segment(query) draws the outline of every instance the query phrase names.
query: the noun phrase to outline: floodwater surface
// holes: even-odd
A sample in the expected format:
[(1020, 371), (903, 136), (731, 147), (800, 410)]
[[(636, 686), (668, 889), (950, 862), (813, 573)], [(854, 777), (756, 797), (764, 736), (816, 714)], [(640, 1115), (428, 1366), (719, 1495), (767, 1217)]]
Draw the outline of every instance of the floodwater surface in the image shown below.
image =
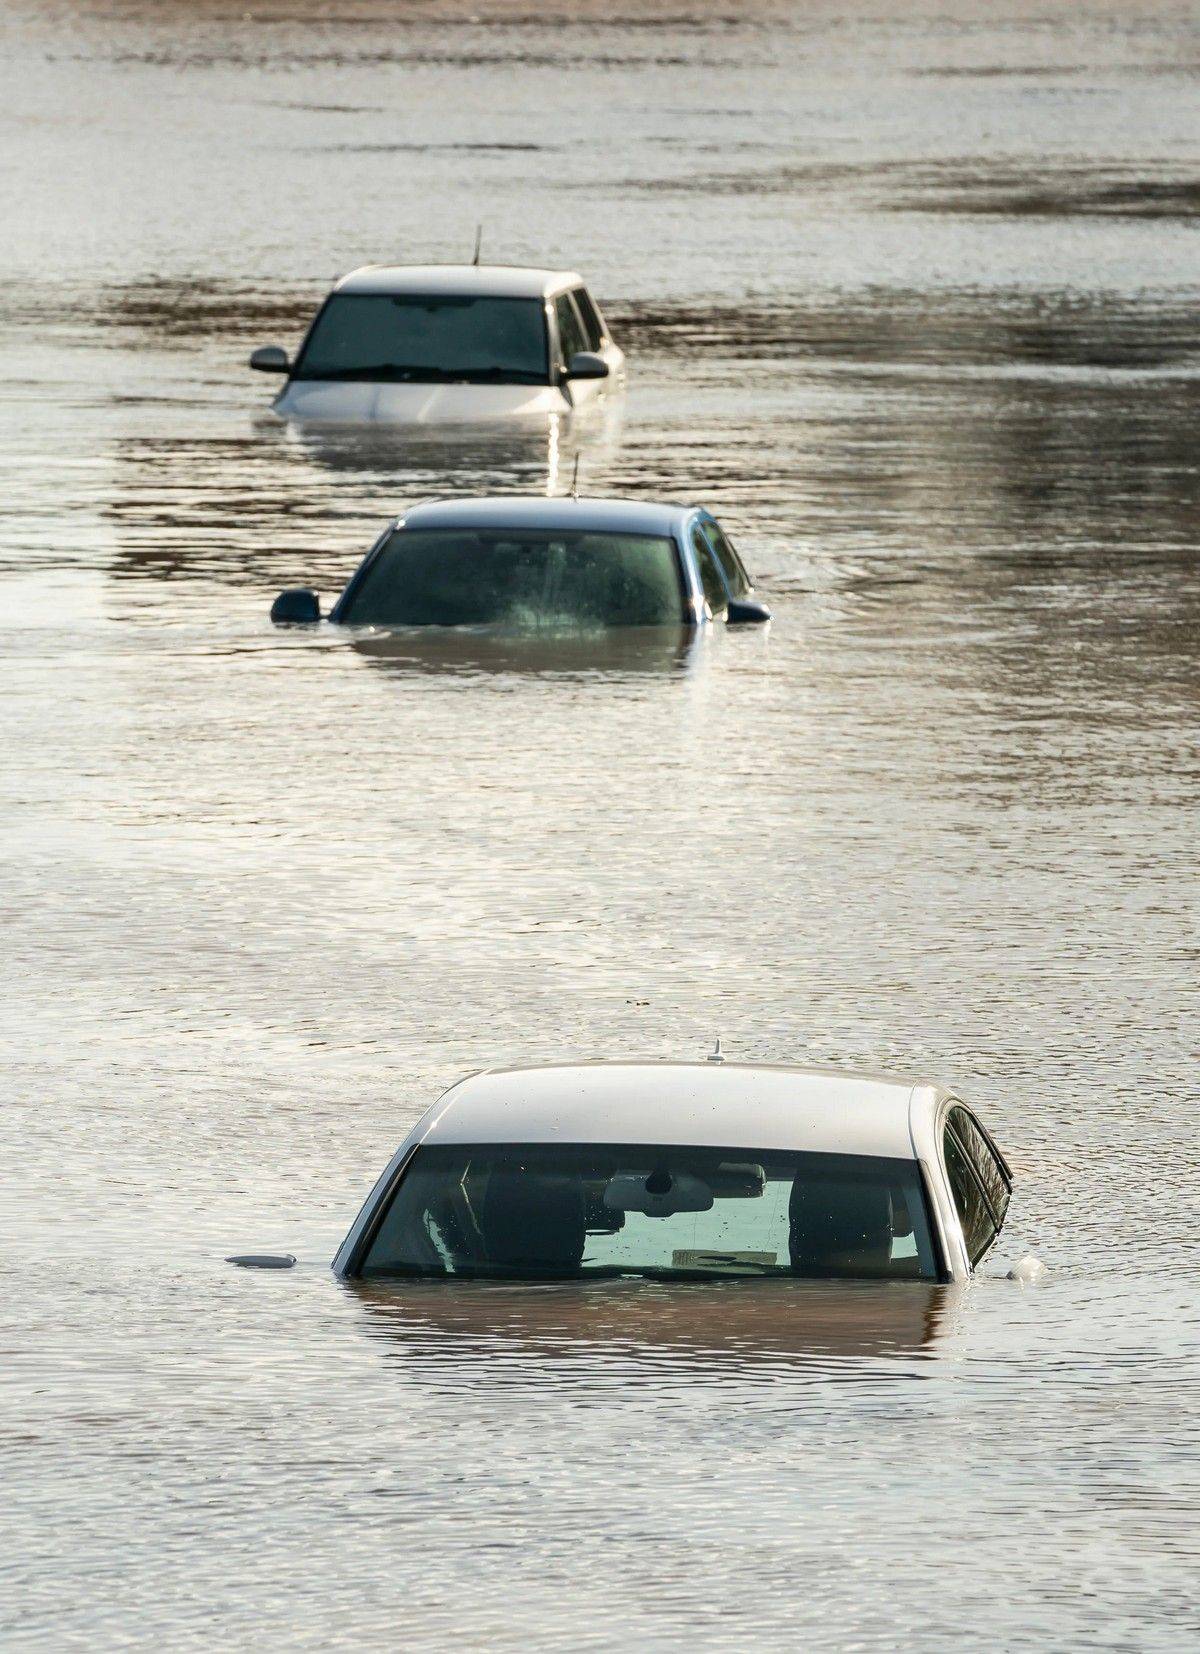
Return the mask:
[[(1197, 21), (1191, 8), (1148, 5), (569, 5), (11, 1), (0, 27), (5, 220), (0, 297), (0, 705), (4, 1232), (0, 1632), (7, 1647), (1181, 1648), (1200, 1624), (1200, 1320), (1196, 1153), (1200, 568)], [(1002, 1244), (967, 1289), (798, 1284), (339, 1287), (327, 1264), (379, 1168), (436, 1093), (471, 1067), (566, 1056), (698, 1058), (719, 1034), (733, 1058), (926, 1072), (962, 1085), (1014, 1162), (1018, 1183)], [(769, 629), (591, 644), (352, 638), (269, 627), (271, 596), (294, 583), (334, 596), (388, 515), (432, 492), (565, 489), (578, 453), (586, 492), (702, 500), (727, 522), (776, 617)], [(625, 408), (589, 429), (353, 435), (283, 430), (267, 417), (275, 382), (244, 369), (254, 345), (294, 345), (329, 282), (360, 261), (468, 258), (481, 221), (485, 258), (580, 268), (631, 357)], [(295, 1251), (291, 1273), (237, 1272), (226, 1253)], [(1027, 1250), (1050, 1267), (1040, 1289), (1003, 1278)]]

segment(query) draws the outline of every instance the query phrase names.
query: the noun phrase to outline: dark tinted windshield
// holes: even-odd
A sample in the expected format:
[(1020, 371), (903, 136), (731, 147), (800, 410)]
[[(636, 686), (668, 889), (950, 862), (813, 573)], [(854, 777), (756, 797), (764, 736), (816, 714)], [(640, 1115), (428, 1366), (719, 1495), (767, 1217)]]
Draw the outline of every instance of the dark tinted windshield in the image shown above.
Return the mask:
[(670, 538), (600, 533), (444, 530), (395, 532), (365, 572), (336, 618), (351, 625), (410, 626), (493, 626), (515, 631), (636, 626), (681, 625), (683, 614), (677, 554)]
[(488, 382), (547, 383), (548, 377), (545, 317), (541, 300), (433, 295), (344, 295), (332, 297), (318, 318), (295, 371), (296, 378), (347, 378), (430, 381), (449, 379)]
[(529, 1277), (591, 1275), (714, 1276), (801, 1276), (813, 1278), (935, 1279), (937, 1271), (916, 1163), (867, 1157), (667, 1146), (488, 1145), (419, 1148), (368, 1246), (360, 1271), (365, 1276), (448, 1275)]

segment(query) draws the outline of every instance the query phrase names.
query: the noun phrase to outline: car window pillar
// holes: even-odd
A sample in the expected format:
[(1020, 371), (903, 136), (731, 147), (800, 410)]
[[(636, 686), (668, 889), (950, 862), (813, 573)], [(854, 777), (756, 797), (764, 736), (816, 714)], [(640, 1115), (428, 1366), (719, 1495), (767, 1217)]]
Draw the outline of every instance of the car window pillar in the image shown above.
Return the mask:
[(714, 616), (726, 610), (733, 595), (720, 563), (714, 554), (703, 531), (703, 520), (697, 519), (691, 526), (691, 545), (705, 600)]

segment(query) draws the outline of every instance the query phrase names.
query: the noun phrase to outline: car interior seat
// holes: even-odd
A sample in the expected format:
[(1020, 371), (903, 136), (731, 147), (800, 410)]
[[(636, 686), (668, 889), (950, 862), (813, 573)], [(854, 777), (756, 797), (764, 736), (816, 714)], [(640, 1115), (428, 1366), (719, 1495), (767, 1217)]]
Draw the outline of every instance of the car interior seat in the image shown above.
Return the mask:
[(490, 1172), (479, 1214), (479, 1224), (487, 1263), (497, 1267), (536, 1271), (571, 1271), (580, 1267), (585, 1243), (585, 1208), (583, 1187), (579, 1179), (497, 1167)]
[(891, 1196), (887, 1186), (855, 1181), (822, 1181), (807, 1185), (799, 1176), (795, 1181), (789, 1203), (789, 1246), (792, 1271), (806, 1277), (876, 1277), (889, 1273), (893, 1232)]

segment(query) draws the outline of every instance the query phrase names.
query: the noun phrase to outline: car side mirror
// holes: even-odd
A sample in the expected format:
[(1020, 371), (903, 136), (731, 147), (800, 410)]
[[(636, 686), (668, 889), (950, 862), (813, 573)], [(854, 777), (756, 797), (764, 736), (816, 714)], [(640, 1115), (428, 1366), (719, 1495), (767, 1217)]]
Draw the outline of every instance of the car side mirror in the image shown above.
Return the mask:
[(319, 622), (321, 617), (319, 596), (315, 591), (305, 588), (293, 588), (282, 591), (271, 605), (270, 618), (275, 624), (313, 624)]
[(286, 351), (277, 346), (267, 346), (254, 350), (249, 359), (249, 365), (251, 369), (262, 372), (287, 374), (290, 370), (290, 363)]
[(726, 619), (728, 624), (759, 624), (767, 622), (772, 618), (770, 609), (760, 601), (744, 598), (731, 598), (727, 606)]
[(609, 376), (610, 369), (608, 364), (600, 354), (585, 351), (579, 352), (572, 356), (565, 370), (564, 376), (569, 380), (577, 379), (586, 380), (600, 379)]

